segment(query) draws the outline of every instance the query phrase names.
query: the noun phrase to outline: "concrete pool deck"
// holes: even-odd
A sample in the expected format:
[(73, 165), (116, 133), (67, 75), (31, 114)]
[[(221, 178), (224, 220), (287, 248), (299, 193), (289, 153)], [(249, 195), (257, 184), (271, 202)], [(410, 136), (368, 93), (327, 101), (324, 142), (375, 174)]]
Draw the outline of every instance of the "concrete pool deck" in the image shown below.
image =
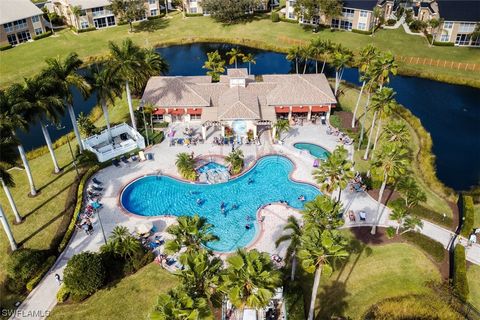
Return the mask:
[[(175, 223), (175, 217), (141, 217), (125, 213), (119, 202), (120, 194), (126, 184), (137, 178), (147, 175), (167, 174), (178, 177), (175, 164), (176, 153), (193, 151), (197, 155), (227, 155), (231, 150), (231, 146), (218, 146), (211, 143), (213, 136), (219, 136), (218, 131), (209, 133), (206, 143), (193, 146), (177, 146), (169, 147), (167, 140), (145, 151), (154, 155), (154, 160), (139, 162), (122, 163), (120, 168), (110, 166), (97, 173), (94, 177), (104, 183), (105, 188), (101, 201), (103, 207), (99, 213), (107, 239), (115, 226), (122, 225), (133, 231), (136, 226), (146, 221), (151, 221), (161, 235), (167, 236), (164, 232), (168, 225)], [(325, 135), (326, 126), (316, 125), (306, 125), (294, 128), (283, 137), (284, 144), (272, 144), (267, 131), (260, 136), (261, 145), (243, 145), (239, 147), (244, 153), (246, 166), (250, 167), (261, 157), (273, 153), (286, 156), (296, 165), (291, 178), (302, 182), (315, 183), (311, 174), (314, 158), (306, 151), (299, 150), (292, 146), (296, 142), (306, 142), (318, 144), (330, 152), (338, 145), (337, 136)], [(75, 231), (65, 251), (60, 255), (55, 264), (44, 278), (22, 303), (10, 319), (45, 319), (56, 304), (56, 294), (59, 288), (54, 276), (57, 272), (63, 279), (63, 271), (69, 259), (74, 255), (84, 251), (97, 251), (104, 243), (98, 215), (93, 218), (94, 234), (89, 236), (79, 229)], [(278, 204), (270, 204), (261, 209), (258, 214), (265, 217), (258, 238), (247, 248), (285, 256), (287, 243), (282, 243), (277, 249), (274, 242), (284, 233), (283, 228), (289, 215), (293, 215), (300, 219), (301, 215), (298, 210)], [(346, 222), (344, 227), (371, 226), (376, 218), (377, 201), (364, 192), (351, 192), (344, 190), (341, 197), (345, 212), (352, 209), (356, 212), (362, 210), (367, 213), (367, 221)], [(442, 243), (447, 248), (454, 233), (432, 223), (424, 221), (424, 227), (420, 232)], [(467, 260), (480, 265), (480, 245), (476, 244), (467, 249)], [(395, 222), (388, 219), (391, 210), (381, 205), (382, 217), (379, 222), (380, 226), (396, 226)], [(347, 146), (350, 156), (353, 154), (353, 146)], [(181, 132), (181, 126), (175, 130)]]

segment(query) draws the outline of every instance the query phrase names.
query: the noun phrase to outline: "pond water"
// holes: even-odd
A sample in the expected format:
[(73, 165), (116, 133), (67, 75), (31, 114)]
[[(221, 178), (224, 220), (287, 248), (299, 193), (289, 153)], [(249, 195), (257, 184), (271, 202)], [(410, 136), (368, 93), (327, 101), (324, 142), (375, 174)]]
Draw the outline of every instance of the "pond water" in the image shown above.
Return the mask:
[[(431, 134), (433, 142), (433, 151), (436, 156), (437, 175), (446, 185), (458, 190), (466, 190), (471, 186), (480, 184), (480, 135), (478, 129), (480, 122), (480, 89), (463, 86), (452, 85), (414, 77), (397, 76), (392, 78), (390, 86), (397, 92), (396, 99), (421, 119), (423, 125)], [(170, 68), (169, 75), (204, 75), (206, 70), (202, 68), (207, 52), (218, 50), (223, 55), (233, 46), (224, 44), (192, 44), (157, 49), (168, 61)], [(252, 74), (282, 74), (294, 72), (295, 65), (285, 59), (284, 54), (265, 51), (249, 48), (241, 47), (241, 52), (253, 52), (256, 57), (256, 64), (251, 66)], [(38, 126), (34, 126), (29, 134), (19, 134), (27, 150), (40, 146), (44, 144), (43, 137)], [(87, 112), (96, 104), (93, 97), (85, 101), (76, 93), (75, 106), (77, 114), (81, 111)], [(65, 118), (63, 122), (66, 128), (59, 131), (50, 127), (50, 131), (53, 141), (72, 128), (69, 119)], [(358, 85), (358, 71), (352, 68), (345, 70), (344, 79)], [(326, 70), (327, 76), (333, 76), (333, 70), (327, 66)], [(315, 72), (314, 65), (310, 64), (306, 72)], [(241, 68), (248, 65), (240, 64)]]

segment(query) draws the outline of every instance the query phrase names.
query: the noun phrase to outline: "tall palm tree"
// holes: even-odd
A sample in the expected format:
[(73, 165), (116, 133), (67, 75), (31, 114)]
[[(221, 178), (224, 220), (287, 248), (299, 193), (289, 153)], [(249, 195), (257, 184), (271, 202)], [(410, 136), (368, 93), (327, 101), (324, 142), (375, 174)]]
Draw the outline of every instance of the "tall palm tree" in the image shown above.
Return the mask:
[(362, 85), (354, 110), (352, 120), (352, 128), (356, 127), (355, 126), (355, 121), (358, 108), (365, 86), (369, 79), (369, 70), (372, 66), (374, 60), (378, 55), (378, 49), (371, 44), (370, 44), (361, 50), (360, 54), (359, 65), (358, 69), (360, 74), (360, 81), (362, 81)]
[(232, 174), (236, 174), (240, 173), (243, 168), (244, 164), (244, 158), (243, 151), (240, 149), (236, 149), (230, 153), (226, 158), (225, 156), (225, 161), (231, 165), (232, 167)]
[(286, 57), (287, 60), (291, 61), (295, 61), (295, 68), (297, 75), (299, 72), (299, 61), (301, 49), (302, 48), (298, 46), (294, 46), (294, 47), (289, 48)]
[(144, 88), (150, 77), (168, 74), (169, 66), (166, 60), (157, 52), (152, 48), (146, 48), (142, 49), (143, 53), (143, 67), (145, 68), (142, 73), (139, 74), (137, 80), (132, 83), (134, 89), (136, 93), (141, 93)]
[(407, 145), (411, 138), (408, 128), (405, 121), (399, 120), (394, 120), (388, 122), (384, 129), (383, 135), (383, 139), (387, 142), (397, 142), (403, 145)]
[(376, 123), (377, 115), (378, 119), (377, 134), (376, 132), (373, 148), (375, 151), (381, 129), (383, 118), (390, 115), (397, 106), (396, 102), (394, 98), (396, 93), (392, 89), (387, 87), (379, 88), (376, 93), (372, 96), (371, 108), (374, 112), (371, 126), (366, 150), (363, 158), (367, 161), (370, 149), (371, 141)]
[[(0, 128), (10, 128), (12, 137), (16, 137), (16, 130), (20, 129), (27, 132), (32, 118), (32, 113), (28, 108), (30, 107), (22, 102), (22, 97), (23, 87), (19, 84), (13, 84), (6, 90), (0, 90)], [(30, 196), (36, 196), (37, 192), (29, 164), (24, 148), (20, 141), (16, 139), (18, 144), (17, 147), (28, 179), (30, 190)]]
[(243, 54), (238, 48), (230, 48), (232, 49), (225, 54), (230, 57), (229, 63), (230, 65), (234, 64), (235, 66), (235, 68), (237, 68), (238, 60), (243, 58), (244, 55)]
[(150, 315), (150, 320), (169, 320), (173, 319), (186, 320), (194, 320), (213, 319), (213, 318), (205, 298), (199, 298), (191, 297), (179, 287), (175, 289), (171, 290), (166, 294), (162, 294), (158, 297), (158, 301), (154, 311)]
[(80, 91), (85, 99), (88, 95), (90, 88), (84, 77), (77, 73), (83, 62), (79, 57), (77, 53), (72, 52), (63, 61), (59, 58), (50, 58), (46, 60), (47, 68), (42, 71), (43, 75), (52, 78), (55, 83), (56, 91), (64, 101), (64, 103), (68, 111), (74, 132), (78, 142), (80, 153), (83, 151), (83, 146), (82, 141), (76, 120), (73, 104), (73, 95), (71, 89), (73, 87)]
[(381, 88), (390, 81), (390, 75), (396, 75), (398, 70), (398, 66), (392, 53), (391, 52), (381, 53), (378, 58), (373, 61), (373, 64), (371, 69), (372, 73), (372, 80), (378, 83), (379, 87)]
[(327, 196), (323, 195), (319, 195), (314, 199), (306, 203), (302, 212), (304, 221), (305, 221), (306, 225), (314, 225), (321, 229), (329, 229), (333, 230), (343, 225), (344, 223), (341, 213), (343, 208), (333, 200)]
[(138, 81), (145, 81), (145, 73), (147, 69), (145, 65), (145, 56), (144, 58), (145, 51), (138, 46), (134, 44), (130, 38), (126, 38), (120, 46), (110, 40), (109, 45), (110, 52), (109, 63), (110, 72), (125, 81), (125, 87), (130, 115), (133, 128), (136, 130), (136, 124), (130, 88), (131, 83), (134, 87)]
[(247, 251), (243, 249), (239, 249), (234, 255), (229, 256), (226, 260), (228, 265), (222, 278), (224, 282), (222, 285), (222, 289), (227, 295), (232, 304), (239, 309), (248, 308), (252, 308), (257, 309), (266, 307), (274, 295), (276, 290), (281, 284), (281, 273), (273, 267), (270, 257), (267, 253), (261, 253), (256, 250)]
[(329, 154), (326, 160), (320, 164), (319, 168), (315, 169), (313, 173), (314, 178), (320, 185), (321, 190), (329, 193), (333, 196), (334, 190), (339, 190), (337, 201), (337, 203), (340, 202), (341, 195), (341, 191), (346, 188), (349, 182), (354, 176), (353, 165), (352, 161), (348, 160), (348, 151), (342, 146), (338, 146), (331, 154)]
[(188, 252), (193, 251), (200, 250), (207, 242), (218, 241), (219, 238), (210, 232), (214, 225), (208, 223), (206, 219), (195, 214), (194, 216), (181, 216), (177, 218), (177, 224), (172, 225), (167, 228), (167, 232), (174, 236), (174, 239), (167, 242), (164, 248), (169, 252), (178, 252), (182, 247), (186, 247)]
[(55, 155), (51, 139), (45, 123), (47, 120), (57, 125), (64, 113), (64, 105), (61, 97), (54, 95), (55, 89), (55, 83), (51, 78), (38, 76), (32, 78), (25, 78), (25, 86), (22, 95), (23, 102), (33, 114), (35, 118), (35, 120), (39, 122), (49, 151), (51, 156), (54, 167), (54, 172), (59, 173), (60, 169)]
[(376, 28), (381, 23), (384, 12), (381, 8), (377, 7), (375, 7), (373, 11), (374, 23), (373, 29), (372, 32), (372, 37), (374, 36)]
[(256, 64), (255, 56), (251, 53), (247, 53), (249, 54), (244, 54), (242, 57), (242, 62), (244, 63), (248, 63), (248, 71), (250, 75), (251, 73), (251, 64)]
[(306, 72), (306, 71), (308, 64), (308, 60), (312, 57), (314, 52), (313, 51), (311, 46), (305, 45), (307, 46), (304, 46), (300, 47), (299, 55), (304, 64), (303, 73), (304, 75)]
[(335, 68), (335, 85), (334, 92), (335, 96), (337, 95), (341, 80), (342, 80), (344, 70), (347, 65), (351, 62), (353, 57), (352, 53), (348, 50), (342, 48), (338, 48), (334, 53), (333, 55), (333, 59), (332, 64)]
[(195, 164), (195, 161), (191, 154), (184, 152), (180, 153), (178, 153), (176, 159), (175, 163), (177, 167), (178, 170), (183, 177), (187, 179), (194, 180), (195, 177), (196, 179), (196, 173), (194, 168)]
[(96, 64), (90, 67), (86, 78), (93, 92), (96, 92), (97, 103), (101, 105), (106, 124), (110, 143), (113, 139), (110, 129), (110, 124), (108, 108), (108, 103), (114, 106), (116, 98), (120, 98), (122, 94), (122, 80), (110, 72), (110, 70), (103, 65)]
[(82, 12), (82, 10), (81, 6), (77, 5), (78, 6), (71, 6), (70, 9), (73, 16), (75, 17), (76, 23), (75, 27), (77, 31), (80, 29), (79, 20), (79, 18)]
[(276, 131), (275, 137), (277, 140), (281, 140), (281, 136), (284, 132), (288, 132), (290, 129), (290, 122), (286, 119), (280, 119), (275, 123), (274, 127)]
[(15, 150), (17, 143), (14, 139), (8, 136), (10, 131), (8, 128), (5, 130), (0, 130), (0, 183), (1, 183), (15, 217), (16, 223), (22, 223), (22, 218), (19, 213), (14, 200), (8, 187), (14, 187), (15, 183), (11, 174), (7, 171), (7, 167), (15, 165), (17, 157)]
[(371, 234), (375, 234), (377, 225), (381, 219), (382, 211), (380, 210), (384, 191), (387, 183), (390, 182), (394, 182), (406, 173), (408, 164), (408, 150), (397, 143), (389, 143), (384, 145), (382, 149), (379, 152), (378, 158), (372, 165), (374, 170), (378, 171), (383, 177), (382, 183), (377, 201), (376, 220), (373, 225), (371, 230)]
[(443, 23), (443, 19), (430, 19), (428, 22), (429, 27), (430, 25), (431, 31), (432, 39), (430, 44), (428, 45), (433, 46), (435, 39), (439, 30), (440, 25), (444, 24)]
[(291, 271), (290, 280), (294, 282), (297, 264), (297, 252), (299, 248), (300, 244), (300, 240), (302, 233), (302, 228), (298, 220), (293, 216), (289, 216), (285, 225), (283, 229), (285, 231), (290, 231), (290, 233), (283, 235), (276, 240), (275, 244), (277, 248), (282, 242), (289, 241), (289, 245), (287, 249), (286, 255), (289, 260), (291, 264)]
[(18, 250), (17, 249), (17, 244), (15, 240), (9, 224), (2, 207), (0, 204), (0, 220), (9, 241), (10, 247), (12, 251)]
[(225, 72), (225, 62), (220, 55), (217, 49), (216, 51), (207, 53), (207, 60), (202, 67), (203, 68), (209, 70), (208, 72), (207, 70), (207, 75), (211, 76), (213, 82), (218, 82), (220, 79), (220, 75)]
[(346, 240), (335, 230), (322, 230), (314, 225), (306, 226), (301, 239), (301, 249), (298, 254), (302, 262), (302, 267), (306, 272), (315, 274), (311, 297), (308, 320), (313, 320), (315, 311), (315, 303), (322, 273), (328, 276), (332, 273), (333, 269), (331, 265), (336, 261), (347, 257), (349, 253), (345, 250), (346, 244)]

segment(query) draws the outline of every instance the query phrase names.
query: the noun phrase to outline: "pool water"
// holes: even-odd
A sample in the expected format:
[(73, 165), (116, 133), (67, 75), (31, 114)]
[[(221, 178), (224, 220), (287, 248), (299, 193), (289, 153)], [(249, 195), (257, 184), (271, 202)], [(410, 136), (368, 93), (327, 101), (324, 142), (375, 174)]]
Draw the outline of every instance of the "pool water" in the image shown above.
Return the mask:
[(323, 160), (327, 159), (327, 158), (330, 153), (322, 147), (318, 145), (310, 143), (296, 143), (295, 142), (294, 147), (301, 150), (307, 150), (310, 154), (316, 158), (322, 159)]
[[(150, 176), (138, 179), (127, 186), (121, 196), (121, 202), (124, 208), (134, 214), (145, 216), (173, 215), (177, 216), (186, 215), (192, 216), (196, 213), (206, 218), (208, 222), (214, 225), (212, 232), (218, 236), (220, 240), (206, 244), (210, 249), (223, 252), (229, 252), (241, 247), (245, 247), (254, 239), (259, 228), (256, 219), (257, 210), (263, 205), (284, 200), (291, 206), (298, 209), (302, 209), (304, 203), (298, 200), (299, 195), (304, 195), (307, 201), (311, 200), (320, 193), (318, 189), (308, 184), (295, 182), (289, 179), (289, 175), (293, 169), (293, 163), (285, 157), (279, 156), (268, 156), (259, 160), (256, 165), (243, 175), (225, 183), (208, 185), (183, 182), (170, 177), (162, 176)], [(225, 213), (220, 212), (222, 201), (225, 206)], [(197, 204), (197, 200), (202, 200), (202, 204)], [(250, 229), (246, 229), (246, 224), (250, 224)], [(232, 208), (235, 204), (239, 208)]]
[(228, 170), (226, 166), (219, 164), (215, 162), (208, 162), (208, 163), (204, 165), (197, 169), (197, 172), (200, 173), (205, 173), (209, 171), (218, 172), (218, 173), (223, 172), (228, 172)]

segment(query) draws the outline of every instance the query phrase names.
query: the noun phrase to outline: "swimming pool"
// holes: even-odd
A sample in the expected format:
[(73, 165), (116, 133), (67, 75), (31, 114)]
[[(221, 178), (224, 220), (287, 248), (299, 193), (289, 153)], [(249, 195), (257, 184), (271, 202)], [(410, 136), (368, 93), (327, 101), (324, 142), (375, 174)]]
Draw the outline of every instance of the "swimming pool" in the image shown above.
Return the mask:
[[(210, 185), (189, 183), (165, 176), (150, 176), (141, 178), (129, 184), (122, 193), (121, 202), (124, 208), (130, 212), (141, 216), (180, 215), (193, 215), (197, 213), (207, 219), (209, 223), (214, 225), (212, 232), (218, 236), (221, 240), (206, 245), (212, 250), (224, 252), (229, 252), (241, 247), (245, 247), (254, 239), (259, 228), (256, 219), (257, 210), (263, 205), (284, 200), (291, 206), (299, 209), (303, 208), (303, 202), (298, 200), (299, 195), (304, 195), (307, 201), (311, 200), (320, 193), (318, 189), (308, 184), (295, 182), (289, 179), (289, 175), (293, 169), (293, 163), (284, 156), (267, 156), (259, 160), (256, 165), (243, 175), (224, 183)], [(226, 207), (225, 214), (221, 213), (220, 207), (223, 201)], [(252, 226), (248, 230), (244, 227), (248, 223)], [(204, 202), (200, 205), (196, 204), (198, 199)], [(232, 208), (235, 204), (239, 208)]]
[(294, 147), (301, 150), (307, 150), (310, 154), (316, 158), (323, 159), (323, 160), (327, 159), (328, 155), (330, 154), (327, 150), (320, 146), (315, 144), (309, 143), (296, 143), (295, 142)]
[(205, 173), (209, 171), (218, 172), (228, 172), (228, 170), (226, 166), (219, 164), (215, 162), (208, 162), (208, 163), (198, 168), (197, 171), (199, 173)]

